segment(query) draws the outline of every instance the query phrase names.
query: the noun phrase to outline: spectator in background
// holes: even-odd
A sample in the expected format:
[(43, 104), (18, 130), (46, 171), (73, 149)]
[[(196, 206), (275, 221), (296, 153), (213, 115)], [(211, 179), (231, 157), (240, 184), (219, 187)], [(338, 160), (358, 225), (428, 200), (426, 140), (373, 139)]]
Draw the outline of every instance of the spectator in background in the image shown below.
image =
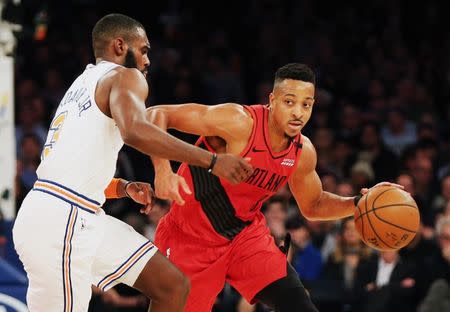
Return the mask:
[(41, 98), (32, 98), (30, 101), (21, 105), (19, 104), (19, 110), (18, 115), (19, 125), (16, 126), (15, 133), (18, 158), (22, 156), (20, 148), (23, 138), (27, 135), (32, 135), (36, 137), (39, 146), (43, 145), (46, 139), (47, 131), (43, 124), (43, 115), (41, 114), (42, 100)]
[(432, 162), (429, 158), (425, 156), (421, 156), (417, 155), (415, 161), (413, 169), (411, 173), (414, 179), (416, 186), (416, 195), (424, 206), (426, 210), (430, 210), (431, 204), (432, 204), (434, 184), (434, 167)]
[(419, 306), (418, 312), (434, 312), (447, 311), (450, 306), (450, 217), (441, 218), (437, 223), (436, 230), (439, 248), (439, 252), (435, 253), (427, 259), (427, 275), (428, 279), (427, 287), (429, 284), (429, 290), (424, 300)]
[(360, 125), (362, 121), (361, 117), (361, 113), (357, 107), (353, 103), (345, 101), (342, 105), (342, 107), (340, 111), (338, 133), (340, 137), (346, 140), (353, 146), (357, 146), (359, 142), (360, 130)]
[(403, 110), (399, 108), (391, 108), (387, 113), (387, 123), (383, 126), (381, 130), (381, 134), (383, 141), (396, 155), (400, 156), (403, 151), (407, 146), (416, 143), (416, 128), (414, 123), (407, 120), (405, 114)]
[(275, 239), (276, 243), (280, 244), (284, 239), (286, 233), (285, 224), (287, 218), (288, 212), (288, 208), (287, 203), (282, 197), (274, 195), (264, 205), (261, 211), (262, 211), (266, 219), (267, 224), (270, 230), (272, 235)]
[(432, 211), (436, 213), (438, 212), (442, 212), (446, 207), (445, 206), (450, 200), (450, 173), (446, 175), (440, 180), (440, 193), (435, 196), (432, 202)]
[(358, 161), (351, 167), (350, 176), (350, 180), (354, 189), (359, 190), (368, 186), (372, 185), (375, 178), (374, 172), (371, 166), (368, 162), (364, 161)]
[(20, 183), (24, 188), (26, 193), (27, 192), (32, 189), (34, 184), (37, 179), (36, 170), (40, 162), (40, 158), (42, 147), (42, 143), (36, 135), (32, 134), (28, 134), (23, 136), (19, 146), (20, 155), (19, 160), (21, 164), (22, 168), (20, 176)]
[(356, 230), (353, 218), (348, 218), (343, 220), (337, 236), (337, 241), (335, 249), (327, 259), (323, 271), (322, 279), (334, 287), (334, 292), (339, 293), (340, 294), (339, 298), (342, 310), (346, 309), (348, 311), (353, 298), (352, 297), (356, 273), (356, 269), (360, 261), (368, 260), (373, 251), (370, 248), (362, 242), (357, 231)]
[(320, 251), (313, 245), (310, 232), (306, 222), (298, 217), (292, 217), (286, 221), (286, 229), (290, 234), (292, 239), (292, 243), (288, 258), (307, 288), (309, 283), (317, 280), (321, 274), (323, 263)]
[(360, 140), (360, 144), (361, 148), (357, 156), (358, 159), (369, 163), (373, 169), (375, 182), (384, 180), (391, 181), (396, 177), (399, 169), (398, 160), (398, 156), (385, 146), (380, 135), (380, 128), (378, 124), (374, 122), (368, 122), (363, 125)]
[(355, 190), (350, 182), (346, 180), (342, 180), (344, 181), (339, 182), (336, 188), (336, 194), (340, 195), (341, 196), (346, 196), (351, 197), (349, 196), (354, 196), (355, 192)]
[(413, 269), (410, 265), (401, 259), (397, 251), (382, 251), (376, 256), (358, 265), (356, 277), (354, 284), (354, 295), (356, 299), (354, 307), (354, 311), (363, 312), (393, 312), (397, 311), (408, 312), (413, 312), (415, 308), (413, 305), (414, 288), (415, 284)]
[(434, 218), (435, 220), (434, 214), (430, 212), (429, 206), (423, 203), (422, 199), (417, 195), (416, 190), (417, 189), (415, 181), (412, 175), (406, 172), (402, 172), (404, 173), (399, 174), (395, 181), (398, 184), (403, 186), (405, 191), (409, 193), (414, 199), (419, 209), (421, 217), (421, 231), (425, 238), (429, 239), (433, 237), (434, 233)]

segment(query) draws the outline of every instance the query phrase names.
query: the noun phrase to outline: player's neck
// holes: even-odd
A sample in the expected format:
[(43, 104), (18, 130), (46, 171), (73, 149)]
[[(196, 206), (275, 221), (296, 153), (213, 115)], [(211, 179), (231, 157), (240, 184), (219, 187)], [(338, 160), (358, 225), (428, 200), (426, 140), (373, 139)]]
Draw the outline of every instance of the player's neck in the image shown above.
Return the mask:
[(287, 137), (283, 129), (278, 125), (276, 123), (272, 117), (269, 113), (267, 127), (269, 139), (272, 151), (277, 152), (283, 151), (284, 150), (288, 147), (291, 142), (291, 138)]

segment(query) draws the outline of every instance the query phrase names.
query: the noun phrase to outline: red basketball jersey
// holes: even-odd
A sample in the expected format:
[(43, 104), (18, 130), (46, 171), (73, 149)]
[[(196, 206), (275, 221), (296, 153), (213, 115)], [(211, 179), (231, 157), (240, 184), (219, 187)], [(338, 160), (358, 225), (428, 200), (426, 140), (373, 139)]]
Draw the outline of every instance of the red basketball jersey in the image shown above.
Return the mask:
[[(232, 239), (256, 219), (261, 220), (265, 219), (260, 211), (262, 203), (274, 194), (287, 183), (289, 177), (295, 169), (301, 153), (302, 141), (301, 134), (294, 138), (286, 150), (279, 152), (272, 152), (268, 132), (268, 117), (269, 111), (267, 107), (262, 105), (244, 106), (251, 115), (254, 121), (251, 136), (247, 145), (240, 155), (244, 157), (250, 157), (254, 172), (247, 180), (237, 185), (232, 185), (227, 181), (209, 173), (204, 168), (182, 164), (177, 173), (185, 178), (192, 191), (192, 195), (185, 195), (185, 206), (180, 206), (174, 202), (168, 217), (180, 227), (183, 231), (192, 236), (212, 242), (225, 242)], [(209, 145), (205, 137), (200, 137), (196, 145), (214, 152), (213, 148)]]

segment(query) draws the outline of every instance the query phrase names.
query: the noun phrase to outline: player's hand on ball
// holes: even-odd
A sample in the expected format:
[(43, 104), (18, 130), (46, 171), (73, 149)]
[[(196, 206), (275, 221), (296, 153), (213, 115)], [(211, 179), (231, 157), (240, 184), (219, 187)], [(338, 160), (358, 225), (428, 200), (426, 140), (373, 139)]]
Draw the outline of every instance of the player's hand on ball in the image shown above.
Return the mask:
[(404, 188), (405, 187), (399, 184), (388, 182), (381, 182), (370, 188), (362, 188), (360, 192), (362, 196), (363, 195), (369, 192), (370, 189), (375, 188), (381, 186), (389, 186), (396, 187), (403, 190)]
[(126, 185), (125, 192), (128, 196), (130, 198), (134, 201), (141, 204), (145, 206), (139, 210), (143, 213), (149, 213), (152, 208), (154, 193), (152, 188), (149, 183), (139, 182), (131, 182)]
[(185, 201), (180, 193), (180, 188), (185, 194), (190, 194), (192, 193), (188, 185), (183, 177), (176, 174), (172, 172), (168, 172), (163, 174), (157, 174), (155, 178), (155, 193), (156, 197), (162, 199), (173, 200), (180, 205), (184, 205)]
[(237, 184), (247, 179), (253, 172), (253, 168), (249, 162), (250, 158), (242, 158), (238, 156), (230, 154), (219, 154), (215, 165), (212, 171), (212, 173), (218, 176), (222, 177), (226, 179), (233, 184)]

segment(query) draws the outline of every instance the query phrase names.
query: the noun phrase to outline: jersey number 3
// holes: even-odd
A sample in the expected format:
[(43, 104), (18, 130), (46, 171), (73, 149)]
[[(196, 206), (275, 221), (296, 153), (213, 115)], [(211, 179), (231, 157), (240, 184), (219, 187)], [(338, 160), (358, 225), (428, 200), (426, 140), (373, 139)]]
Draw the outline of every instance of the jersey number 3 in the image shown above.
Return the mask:
[(66, 111), (57, 115), (53, 120), (50, 126), (49, 131), (47, 136), (47, 140), (44, 146), (42, 154), (42, 160), (46, 158), (49, 154), (51, 150), (54, 146), (58, 140), (60, 135), (60, 132), (67, 116), (67, 111)]

